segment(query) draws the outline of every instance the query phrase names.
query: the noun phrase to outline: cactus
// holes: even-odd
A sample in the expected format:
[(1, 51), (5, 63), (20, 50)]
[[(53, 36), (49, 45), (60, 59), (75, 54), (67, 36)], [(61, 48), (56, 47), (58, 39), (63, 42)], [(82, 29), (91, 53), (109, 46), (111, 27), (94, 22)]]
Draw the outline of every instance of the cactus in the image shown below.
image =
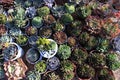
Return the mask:
[(60, 44), (57, 55), (62, 59), (68, 59), (70, 57), (71, 53), (71, 48), (67, 45), (63, 45), (65, 44), (61, 45)]
[(38, 8), (38, 10), (37, 11), (39, 16), (42, 17), (43, 17), (49, 14), (50, 13), (50, 9), (48, 7), (44, 6), (45, 7)]
[(20, 45), (25, 45), (27, 43), (28, 39), (26, 35), (18, 35), (16, 38), (16, 42)]

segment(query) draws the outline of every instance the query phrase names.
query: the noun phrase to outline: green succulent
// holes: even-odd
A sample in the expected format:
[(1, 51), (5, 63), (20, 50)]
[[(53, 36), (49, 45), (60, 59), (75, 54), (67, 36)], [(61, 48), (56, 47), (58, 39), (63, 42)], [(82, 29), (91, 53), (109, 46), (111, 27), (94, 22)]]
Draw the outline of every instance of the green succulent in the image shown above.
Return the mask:
[(63, 72), (62, 78), (63, 76), (63, 80), (72, 80), (74, 77), (75, 73), (73, 72), (68, 72), (70, 73), (65, 72), (64, 74)]
[(62, 59), (68, 59), (71, 55), (71, 48), (67, 45), (63, 45), (65, 44), (61, 45), (60, 44), (57, 55)]
[(59, 75), (55, 74), (55, 72), (52, 72), (48, 74), (49, 80), (61, 80)]
[(46, 15), (50, 14), (50, 9), (46, 6), (40, 8), (39, 7), (37, 11), (39, 16), (42, 17), (46, 16)]
[(43, 24), (43, 19), (40, 17), (37, 16), (33, 18), (32, 21), (32, 25), (38, 28), (42, 26)]
[(106, 55), (106, 64), (108, 67), (109, 68), (112, 70), (118, 70), (116, 69), (120, 68), (120, 62), (118, 58), (118, 55), (115, 53), (110, 53)]
[(53, 25), (53, 30), (56, 31), (60, 31), (64, 29), (63, 23), (62, 25), (60, 22), (56, 22), (54, 26)]
[(21, 45), (23, 45), (27, 43), (28, 39), (26, 35), (20, 35), (16, 37), (16, 42)]
[(64, 25), (71, 23), (73, 21), (73, 17), (68, 13), (64, 13), (66, 14), (62, 15), (60, 21), (61, 19), (61, 23), (66, 24)]
[(100, 39), (100, 43), (98, 47), (97, 48), (98, 51), (103, 52), (107, 52), (109, 50), (110, 46), (110, 41), (107, 39)]
[(80, 18), (84, 18), (83, 19), (89, 16), (90, 14), (91, 16), (91, 11), (92, 13), (90, 6), (81, 6), (77, 8), (76, 9), (77, 14)]
[(105, 66), (106, 64), (105, 58), (103, 54), (97, 53), (93, 53), (89, 55), (87, 59), (88, 64), (89, 64), (95, 68), (99, 68)]
[(101, 69), (98, 75), (98, 79), (101, 80), (115, 80), (114, 76), (110, 74), (110, 71), (106, 68), (102, 68), (104, 69)]
[(35, 67), (34, 65), (35, 71), (36, 71), (40, 73), (42, 73), (46, 71), (47, 67), (47, 65), (44, 60), (40, 61), (39, 62), (35, 64)]
[(61, 66), (60, 70), (64, 73), (65, 71), (67, 73), (75, 71), (74, 70), (74, 65), (71, 61), (67, 60), (61, 62)]
[(4, 14), (0, 14), (0, 24), (5, 24), (7, 20), (6, 16)]
[(71, 13), (70, 14), (75, 12), (75, 6), (71, 4), (67, 3), (65, 3), (65, 10), (67, 13)]
[(21, 27), (25, 27), (27, 22), (27, 20), (17, 19), (14, 21), (14, 25), (21, 28)]
[(95, 70), (93, 68), (86, 64), (82, 64), (84, 65), (79, 65), (77, 69), (77, 74), (79, 78), (84, 78), (88, 79), (94, 76), (95, 74)]
[(73, 61), (77, 62), (78, 64), (82, 64), (80, 63), (84, 61), (87, 59), (88, 55), (87, 51), (77, 48), (75, 49), (74, 50), (72, 54), (71, 53), (72, 57), (71, 55)]

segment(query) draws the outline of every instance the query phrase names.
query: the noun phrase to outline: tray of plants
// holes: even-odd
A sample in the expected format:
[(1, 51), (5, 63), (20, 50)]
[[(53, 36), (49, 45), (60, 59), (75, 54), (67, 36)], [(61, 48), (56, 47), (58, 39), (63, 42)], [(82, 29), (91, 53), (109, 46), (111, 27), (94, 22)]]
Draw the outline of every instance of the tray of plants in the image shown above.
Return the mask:
[(0, 80), (120, 80), (120, 0), (0, 0)]

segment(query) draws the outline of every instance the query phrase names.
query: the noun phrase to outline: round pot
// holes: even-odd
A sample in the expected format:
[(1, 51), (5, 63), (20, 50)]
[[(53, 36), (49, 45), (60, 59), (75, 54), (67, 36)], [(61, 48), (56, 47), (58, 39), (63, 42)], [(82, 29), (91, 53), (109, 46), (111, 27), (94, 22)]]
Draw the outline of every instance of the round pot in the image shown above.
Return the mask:
[(30, 26), (25, 29), (25, 33), (29, 36), (33, 35), (37, 35), (38, 31), (36, 27)]
[(59, 65), (60, 67), (60, 62), (58, 58), (56, 57), (51, 57), (53, 58), (49, 58), (47, 61), (47, 65), (49, 70), (53, 71), (57, 69), (58, 69)]
[(36, 48), (30, 48), (27, 52), (25, 56), (28, 63), (33, 64), (34, 64), (41, 60), (42, 58), (42, 57), (39, 52)]
[(67, 42), (67, 37), (66, 33), (63, 32), (63, 31), (59, 31), (53, 34), (54, 39), (57, 43), (58, 44), (62, 44), (66, 42)]
[(46, 51), (42, 50), (40, 52), (41, 55), (46, 58), (50, 58), (56, 55), (58, 49), (58, 45), (57, 44), (54, 40), (50, 39), (47, 39), (50, 41), (55, 43), (55, 47), (56, 46), (54, 50), (50, 50)]
[(52, 35), (52, 29), (49, 27), (45, 27), (47, 28), (40, 28), (39, 30), (39, 34), (41, 37), (48, 38)]
[(31, 47), (36, 47), (37, 46), (36, 43), (37, 39), (38, 41), (38, 36), (31, 36), (28, 38), (28, 42)]
[(43, 25), (43, 21), (41, 17), (35, 17), (33, 18), (31, 24), (32, 22), (32, 26), (36, 26), (34, 27), (39, 28)]
[[(16, 56), (11, 59), (6, 58), (11, 55), (7, 55), (8, 54), (4, 55), (4, 59), (7, 61), (13, 61), (23, 56), (24, 52), (22, 48), (17, 44), (13, 42), (9, 42), (11, 43), (8, 43), (8, 45), (15, 45), (17, 48)], [(16, 55), (14, 54), (13, 54), (12, 55)], [(10, 52), (10, 51), (9, 50), (9, 52)]]

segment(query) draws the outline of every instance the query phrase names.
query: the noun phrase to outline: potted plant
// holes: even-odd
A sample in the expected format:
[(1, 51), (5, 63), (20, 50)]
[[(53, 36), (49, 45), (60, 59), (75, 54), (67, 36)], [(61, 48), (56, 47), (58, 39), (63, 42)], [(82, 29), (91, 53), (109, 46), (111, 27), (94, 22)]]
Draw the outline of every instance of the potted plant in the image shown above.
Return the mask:
[(97, 74), (98, 79), (101, 80), (115, 80), (115, 78), (112, 71), (106, 68), (103, 68), (99, 70)]
[(45, 61), (44, 60), (40, 60), (42, 61), (37, 62), (34, 67), (35, 71), (39, 72), (41, 74), (45, 73), (47, 70), (47, 65)]
[(73, 80), (73, 79), (75, 75), (75, 73), (73, 72), (67, 72), (69, 73), (65, 72), (64, 72), (62, 76), (63, 78), (63, 80)]
[(43, 16), (44, 22), (46, 25), (51, 25), (57, 21), (55, 20), (54, 16), (50, 15), (46, 15), (44, 18)]
[(109, 69), (114, 70), (116, 70), (120, 68), (120, 64), (119, 57), (115, 52), (111, 52), (107, 54), (106, 57), (106, 65), (107, 65)]
[(120, 39), (120, 35), (116, 36), (116, 37), (112, 39), (112, 45), (115, 50), (119, 53), (120, 51), (119, 45), (120, 45), (119, 43)]
[(4, 50), (3, 48), (2, 52), (4, 55), (4, 59), (7, 61), (13, 61), (21, 57), (21, 55), (22, 57), (24, 53), (22, 48), (17, 44), (13, 42), (9, 42), (11, 43), (5, 43), (4, 46)]
[(80, 48), (75, 48), (72, 53), (71, 56), (71, 60), (77, 64), (81, 64), (85, 62), (88, 56), (88, 52), (84, 49)]
[(30, 26), (25, 29), (26, 34), (30, 36), (33, 35), (37, 35), (38, 31), (37, 33), (37, 28), (32, 26)]
[(36, 35), (28, 37), (28, 42), (31, 47), (36, 47), (37, 46), (36, 43), (37, 39), (38, 41), (38, 36), (34, 36)]
[(37, 45), (40, 52), (42, 56), (46, 58), (50, 58), (54, 56), (56, 53), (58, 49), (58, 45), (57, 44), (54, 40), (50, 39), (43, 38), (39, 38), (36, 42)]
[(2, 66), (0, 66), (0, 79), (1, 79), (5, 78), (5, 74), (4, 67)]
[(60, 31), (64, 31), (65, 30), (65, 26), (58, 21), (57, 21), (52, 28), (55, 32)]
[(44, 28), (40, 28), (39, 33), (40, 37), (49, 38), (52, 34), (52, 29), (49, 27), (44, 27), (46, 28), (42, 27)]
[(79, 80), (84, 79), (92, 79), (90, 78), (94, 77), (95, 73), (95, 70), (90, 66), (86, 64), (82, 64), (84, 65), (80, 65), (78, 66), (76, 72), (77, 70), (77, 75), (79, 79)]
[(71, 24), (71, 26), (67, 28), (68, 33), (73, 36), (77, 36), (80, 35), (80, 34), (82, 30), (82, 23), (79, 21), (73, 21)]
[(0, 14), (0, 24), (5, 24), (7, 20), (6, 16), (4, 14)]
[(33, 18), (32, 21), (32, 26), (36, 26), (34, 27), (39, 28), (43, 25), (43, 21), (41, 17), (37, 16)]
[(101, 22), (103, 21), (100, 19), (98, 18), (100, 17), (90, 16), (88, 17), (87, 17), (85, 21), (86, 21), (87, 27), (86, 25), (86, 30), (87, 30), (92, 34), (96, 34), (100, 33), (102, 25)]
[(84, 19), (90, 15), (91, 15), (91, 11), (92, 13), (90, 6), (86, 5), (87, 6), (81, 6), (77, 8), (76, 9), (76, 13), (80, 18)]
[(76, 38), (71, 36), (70, 38), (69, 36), (67, 41), (70, 46), (76, 46), (77, 43)]
[(49, 14), (50, 14), (50, 9), (46, 6), (44, 6), (37, 9), (38, 16), (39, 15), (41, 17), (43, 17)]
[(67, 41), (67, 37), (66, 33), (63, 32), (63, 31), (59, 31), (53, 34), (54, 41), (55, 40), (58, 44), (62, 44), (66, 42)]
[(2, 43), (11, 42), (15, 39), (10, 35), (2, 35), (0, 38), (0, 40)]
[(8, 9), (13, 6), (13, 2), (15, 1), (11, 0), (1, 0), (1, 6), (2, 4), (4, 8), (7, 9)]
[(56, 57), (51, 57), (53, 58), (49, 58), (47, 61), (47, 63), (48, 69), (52, 71), (58, 69), (60, 65), (60, 62), (58, 58)]
[(15, 37), (16, 41), (16, 43), (17, 43), (21, 46), (26, 46), (28, 42), (28, 37), (25, 35), (19, 35)]
[(92, 51), (91, 53), (90, 51), (91, 55), (90, 53), (87, 59), (88, 64), (95, 68), (100, 68), (105, 66), (106, 64), (105, 58), (104, 54), (103, 54), (96, 52)]
[(13, 36), (16, 36), (24, 34), (23, 33), (20, 28), (12, 28), (9, 30), (9, 34)]
[(68, 59), (71, 55), (71, 48), (67, 45), (63, 44), (59, 46), (57, 54), (58, 55), (60, 59)]
[(55, 72), (46, 73), (48, 74), (43, 75), (43, 80), (61, 80), (60, 76), (54, 71)]
[(19, 59), (16, 61), (12, 61), (6, 62), (4, 63), (4, 67), (5, 73), (9, 80), (14, 79), (14, 80), (23, 79), (24, 76), (25, 78), (25, 72), (26, 72), (28, 68), (27, 67), (22, 60), (23, 59)]
[(42, 58), (42, 57), (39, 52), (36, 48), (30, 48), (27, 52), (25, 56), (28, 63), (33, 64), (34, 64), (41, 60)]
[(26, 8), (31, 6), (32, 5), (32, 1), (28, 0), (26, 0), (24, 3), (24, 7)]
[(0, 36), (3, 35), (5, 35), (7, 33), (7, 29), (5, 25), (1, 24), (0, 25)]
[(107, 52), (110, 48), (110, 41), (108, 39), (100, 38), (99, 41), (100, 44), (99, 45), (96, 49), (101, 52)]
[(32, 18), (36, 15), (36, 11), (37, 11), (34, 6), (32, 7), (30, 7), (26, 8), (26, 9), (25, 13), (26, 17), (31, 19)]
[(26, 74), (26, 79), (29, 80), (41, 80), (41, 74), (40, 76), (39, 72), (32, 70), (33, 71), (28, 71)]
[(75, 8), (74, 4), (65, 3), (64, 7), (65, 5), (65, 10), (66, 12), (71, 14), (75, 12)]
[(55, 0), (43, 0), (45, 4), (46, 5), (50, 8), (52, 8), (55, 4)]
[(73, 21), (73, 17), (68, 13), (64, 13), (66, 14), (62, 15), (60, 19), (61, 23), (64, 23), (62, 24), (66, 25), (72, 22)]

